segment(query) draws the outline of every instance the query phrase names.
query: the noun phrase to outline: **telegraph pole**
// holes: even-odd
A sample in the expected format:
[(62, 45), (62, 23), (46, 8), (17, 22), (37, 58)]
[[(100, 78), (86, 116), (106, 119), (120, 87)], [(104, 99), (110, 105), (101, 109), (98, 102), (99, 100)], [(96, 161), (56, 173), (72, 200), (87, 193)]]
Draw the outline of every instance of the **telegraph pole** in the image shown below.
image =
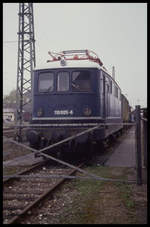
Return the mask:
[[(34, 28), (33, 7), (33, 3), (19, 3), (19, 11), (18, 15), (19, 17), (18, 38), (18, 54), (17, 75), (17, 90), (16, 99), (17, 103), (16, 112), (16, 120), (17, 130), (16, 132), (17, 140), (21, 142), (22, 140), (22, 128), (21, 128), (23, 121), (23, 113), (24, 107), (26, 104), (31, 102), (31, 87), (32, 71), (36, 64), (35, 59), (35, 49)], [(28, 95), (29, 99), (27, 100), (25, 99), (25, 95)]]

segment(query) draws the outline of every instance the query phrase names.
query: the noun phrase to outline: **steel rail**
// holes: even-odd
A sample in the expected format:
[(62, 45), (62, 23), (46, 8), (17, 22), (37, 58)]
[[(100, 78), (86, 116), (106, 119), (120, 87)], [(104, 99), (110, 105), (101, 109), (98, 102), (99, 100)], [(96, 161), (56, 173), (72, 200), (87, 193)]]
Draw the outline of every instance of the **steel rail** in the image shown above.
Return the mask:
[[(42, 166), (43, 165), (48, 161), (44, 161), (42, 162), (41, 162), (37, 164), (36, 164), (29, 168), (18, 173), (17, 176), (20, 177), (18, 176), (22, 177), (20, 176), (26, 174), (35, 169)], [(15, 177), (11, 175), (7, 175), (6, 177), (4, 176), (2, 177), (7, 179), (3, 179), (3, 182), (4, 184), (7, 183), (16, 178), (17, 177)]]

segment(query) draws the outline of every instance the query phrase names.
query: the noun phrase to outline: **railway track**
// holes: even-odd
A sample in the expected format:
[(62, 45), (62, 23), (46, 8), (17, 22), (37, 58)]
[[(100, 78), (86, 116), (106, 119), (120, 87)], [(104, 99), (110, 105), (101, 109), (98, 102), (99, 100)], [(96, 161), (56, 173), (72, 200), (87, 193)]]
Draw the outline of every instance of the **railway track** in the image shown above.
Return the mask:
[[(10, 128), (12, 127), (8, 128), (3, 128), (3, 135), (4, 137), (9, 139), (10, 138), (14, 138), (12, 139), (17, 140), (17, 138), (16, 134), (17, 136), (15, 128)], [(25, 143), (26, 139), (26, 132), (27, 128), (23, 128), (22, 131), (22, 139)]]
[[(64, 168), (57, 167), (53, 168), (47, 165), (45, 166), (45, 162), (42, 163), (35, 166), (26, 171), (21, 173), (19, 178), (11, 178), (3, 181), (3, 224), (12, 224), (19, 223), (21, 217), (22, 218), (26, 216), (24, 215), (28, 212), (40, 202), (49, 194), (53, 192), (60, 184), (64, 182), (66, 178), (51, 178), (50, 175), (71, 175), (78, 170), (76, 169), (72, 169), (68, 167)], [(102, 166), (111, 154), (113, 152), (111, 151), (107, 156), (105, 155), (100, 158), (99, 164)], [(78, 167), (80, 167), (84, 164), (82, 164)], [(35, 176), (38, 175), (38, 177)]]
[(3, 135), (9, 137), (13, 137), (15, 130), (13, 129), (3, 129)]
[[(49, 166), (45, 164), (44, 160), (42, 163), (38, 164), (23, 172), (19, 173), (20, 178), (9, 178), (3, 181), (4, 185), (3, 186), (3, 224), (15, 224), (20, 222), (30, 210), (32, 210), (39, 203), (57, 188), (61, 184), (67, 179), (65, 178), (58, 178), (60, 174), (61, 175), (66, 175), (70, 176), (78, 170), (76, 169), (72, 169), (68, 167), (53, 166)], [(106, 160), (106, 156), (103, 156), (99, 162), (102, 166)], [(58, 177), (54, 178), (48, 177), (51, 175), (57, 175)], [(86, 163), (82, 163), (77, 168), (82, 166)], [(23, 175), (23, 177), (20, 176)]]
[(12, 126), (9, 127), (3, 127), (3, 131), (11, 130), (15, 128)]
[[(6, 136), (10, 137), (14, 136), (15, 132), (15, 127), (7, 127), (3, 128), (3, 135)], [(27, 128), (23, 128), (22, 131), (25, 132)]]
[[(47, 165), (37, 165), (21, 173), (20, 174), (20, 178), (11, 178), (4, 180), (3, 185), (3, 223), (6, 224), (10, 224), (19, 223), (20, 219), (24, 217), (24, 215), (28, 212), (40, 202), (48, 195), (54, 191), (60, 184), (64, 182), (66, 178), (52, 178), (48, 177), (52, 174), (55, 175), (71, 175), (77, 171), (77, 170), (69, 168), (65, 168), (57, 167), (53, 168)], [(39, 176), (42, 176), (40, 177), (36, 177), (35, 174)], [(84, 164), (80, 164), (79, 167), (80, 167)], [(27, 177), (21, 177), (21, 175), (25, 176)]]

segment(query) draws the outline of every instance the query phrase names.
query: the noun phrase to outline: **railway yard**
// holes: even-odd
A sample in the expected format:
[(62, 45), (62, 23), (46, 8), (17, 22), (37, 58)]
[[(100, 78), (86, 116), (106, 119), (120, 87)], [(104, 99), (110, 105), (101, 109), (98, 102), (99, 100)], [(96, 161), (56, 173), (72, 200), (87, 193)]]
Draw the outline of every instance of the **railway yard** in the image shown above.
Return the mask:
[[(76, 12), (75, 5), (68, 10), (71, 6), (64, 4), (60, 7), (53, 4), (48, 5), (35, 3), (18, 3), (11, 5), (6, 3), (4, 7), (5, 22), (4, 42), (6, 61), (3, 73), (6, 84), (3, 89), (8, 93), (3, 95), (3, 206), (3, 224), (148, 224), (147, 205), (147, 118), (146, 87), (142, 90), (145, 71), (136, 71), (137, 65), (143, 70), (142, 60), (146, 55), (142, 56), (143, 46), (137, 42), (133, 42), (134, 46), (124, 46), (119, 53), (117, 49), (122, 42), (128, 45), (134, 40), (139, 41), (134, 36), (137, 32), (144, 33), (136, 29), (131, 29), (126, 25), (127, 21), (126, 13), (122, 13), (119, 21), (118, 17), (122, 6), (117, 6), (116, 17), (112, 17), (109, 22), (102, 18), (105, 14), (111, 18), (108, 9), (104, 10), (103, 4), (98, 4), (95, 9), (85, 4), (79, 4)], [(130, 17), (130, 10), (128, 6), (129, 25), (134, 26), (139, 14), (136, 7)], [(87, 20), (83, 20), (83, 10), (86, 14), (89, 21), (88, 26), (84, 26)], [(36, 23), (36, 29), (34, 29), (34, 14), (33, 5), (35, 5)], [(62, 20), (60, 24), (55, 24), (55, 15)], [(51, 22), (51, 33), (47, 28), (47, 21)], [(16, 16), (18, 16), (18, 32), (16, 28)], [(113, 31), (113, 37), (108, 34), (106, 30)], [(16, 73), (12, 73), (16, 64), (17, 60), (17, 67)], [(74, 33), (74, 27), (79, 28), (81, 23), (81, 28)], [(89, 33), (89, 27), (97, 29)], [(140, 55), (136, 54), (134, 50), (140, 50)], [(96, 12), (101, 12), (95, 20)], [(18, 42), (13, 38), (15, 34), (18, 38)], [(47, 49), (48, 57), (43, 54)], [(137, 36), (144, 43), (142, 36)], [(14, 79), (17, 83), (14, 90)], [(106, 61), (107, 65), (103, 62), (103, 57)], [(18, 13), (15, 8), (18, 4)], [(123, 34), (120, 29), (123, 29), (125, 36)], [(63, 27), (63, 37), (61, 32)], [(63, 46), (68, 48), (63, 50)]]
[[(4, 7), (6, 24), (4, 22), (5, 31), (3, 44), (5, 48), (6, 63), (4, 65), (4, 89), (8, 95), (3, 94), (3, 209), (3, 224), (148, 224), (147, 205), (147, 119), (146, 86), (142, 88), (145, 71), (136, 71), (137, 65), (143, 70), (142, 59), (143, 47), (134, 42), (135, 48), (128, 46), (123, 46), (122, 52), (117, 51), (120, 43), (131, 44), (134, 36), (139, 30), (135, 31), (125, 24), (127, 17), (122, 13), (118, 24), (118, 19), (113, 21), (114, 15), (105, 26), (103, 5), (99, 4), (94, 9), (85, 4), (80, 4), (76, 14), (75, 5), (68, 11), (71, 6), (63, 4), (62, 7), (58, 6), (34, 3), (16, 3), (14, 7), (18, 6), (18, 12), (9, 3)], [(139, 14), (136, 6), (130, 18), (130, 10), (128, 6), (129, 24), (134, 26)], [(82, 8), (89, 21), (88, 26), (84, 26), (87, 20), (83, 20)], [(47, 21), (50, 21), (52, 32), (47, 32)], [(34, 29), (34, 14), (33, 5), (35, 5), (36, 23), (36, 29)], [(62, 19), (56, 27), (55, 15)], [(15, 13), (18, 18), (18, 31), (14, 29), (16, 24)], [(125, 12), (118, 7), (115, 15), (119, 16), (119, 12)], [(125, 30), (125, 36), (119, 34), (120, 29)], [(17, 73), (12, 73), (16, 64), (17, 60)], [(108, 34), (106, 30), (113, 31), (113, 37)], [(142, 37), (137, 34), (137, 38), (144, 43)], [(111, 17), (108, 8), (106, 12), (107, 17)], [(74, 31), (70, 28), (79, 28), (81, 23), (81, 29)], [(89, 33), (89, 27), (97, 29)], [(140, 55), (136, 54), (134, 50), (140, 50)], [(101, 10), (95, 21), (94, 16)], [(13, 79), (17, 81), (15, 90)], [(48, 57), (43, 54), (47, 49)], [(18, 42), (13, 37), (17, 34)], [(14, 46), (13, 52), (9, 45)], [(107, 66), (102, 62), (106, 59)], [(67, 44), (68, 36), (69, 27), (69, 41)], [(108, 46), (113, 48), (111, 52)], [(62, 47), (68, 47), (65, 51)], [(71, 12), (68, 19), (68, 12)], [(61, 32), (63, 27), (63, 37)], [(144, 33), (140, 31), (140, 35)]]
[[(134, 127), (130, 128), (112, 142), (106, 145), (103, 151), (99, 152), (94, 152), (94, 154), (89, 160), (83, 159), (82, 161), (77, 158), (72, 161), (68, 160), (45, 160), (41, 157), (35, 159), (33, 153), (25, 149), (9, 142), (3, 142), (3, 176), (5, 176), (3, 179), (3, 224), (10, 224), (14, 223), (25, 224), (147, 224), (147, 183), (146, 168), (142, 165), (142, 177), (143, 185), (136, 185), (135, 153), (134, 142)], [(3, 131), (3, 134), (10, 138), (12, 137), (13, 129)], [(127, 155), (118, 156), (122, 152)]]

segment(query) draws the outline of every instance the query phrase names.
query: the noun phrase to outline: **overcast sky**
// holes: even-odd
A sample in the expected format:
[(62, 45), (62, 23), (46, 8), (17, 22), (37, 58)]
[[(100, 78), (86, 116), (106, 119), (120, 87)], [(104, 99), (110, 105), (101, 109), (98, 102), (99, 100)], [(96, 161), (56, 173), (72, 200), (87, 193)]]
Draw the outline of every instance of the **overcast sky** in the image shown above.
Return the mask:
[[(36, 48), (36, 65), (44, 63), (49, 59), (48, 50), (59, 51), (73, 49), (87, 49), (92, 50), (97, 53), (107, 69), (111, 73), (113, 64), (116, 72), (115, 77), (117, 82), (128, 99), (131, 106), (134, 107), (139, 104), (143, 107), (147, 106), (147, 3), (34, 3), (34, 17)], [(16, 89), (17, 73), (17, 41), (19, 3), (3, 3), (3, 86), (3, 95), (9, 94), (12, 89)]]

